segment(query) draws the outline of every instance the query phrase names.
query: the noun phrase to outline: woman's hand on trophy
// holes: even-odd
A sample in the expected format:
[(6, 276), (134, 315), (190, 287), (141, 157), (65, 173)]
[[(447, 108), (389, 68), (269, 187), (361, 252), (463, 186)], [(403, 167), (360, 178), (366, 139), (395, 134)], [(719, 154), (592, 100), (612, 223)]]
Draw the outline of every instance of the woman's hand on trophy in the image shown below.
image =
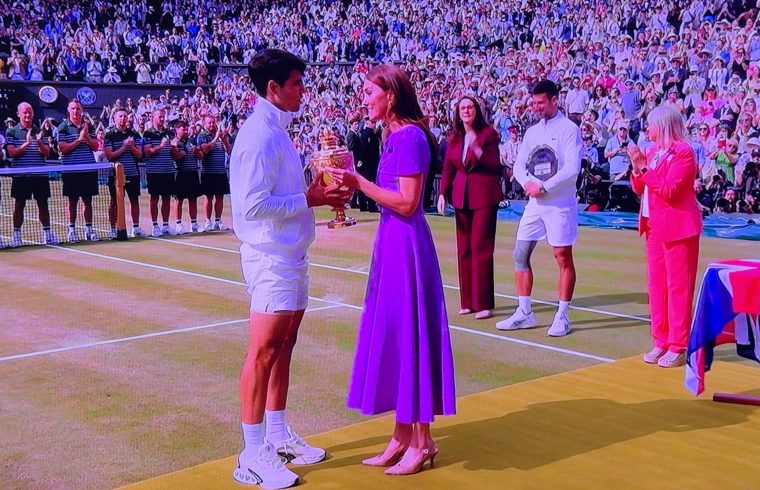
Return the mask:
[(328, 174), (339, 187), (347, 187), (353, 189), (360, 188), (359, 175), (352, 171), (333, 167), (327, 167), (325, 170)]
[(336, 183), (325, 185), (323, 181), (323, 174), (320, 170), (312, 181), (306, 192), (306, 198), (308, 207), (330, 206), (334, 208), (343, 207), (350, 199), (351, 193), (340, 189)]
[(446, 203), (445, 198), (442, 194), (438, 199), (437, 204), (437, 210), (440, 215), (445, 215), (445, 211)]

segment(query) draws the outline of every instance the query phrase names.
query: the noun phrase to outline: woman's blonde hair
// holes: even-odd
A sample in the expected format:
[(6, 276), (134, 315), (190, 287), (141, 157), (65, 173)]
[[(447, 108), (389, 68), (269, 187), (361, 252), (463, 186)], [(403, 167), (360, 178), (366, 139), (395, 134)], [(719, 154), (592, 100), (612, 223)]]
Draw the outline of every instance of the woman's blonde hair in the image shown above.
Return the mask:
[(659, 148), (665, 149), (669, 148), (673, 143), (681, 141), (687, 141), (687, 135), (682, 115), (674, 106), (667, 104), (663, 104), (653, 109), (649, 114), (647, 118), (648, 125), (653, 134), (653, 140)]

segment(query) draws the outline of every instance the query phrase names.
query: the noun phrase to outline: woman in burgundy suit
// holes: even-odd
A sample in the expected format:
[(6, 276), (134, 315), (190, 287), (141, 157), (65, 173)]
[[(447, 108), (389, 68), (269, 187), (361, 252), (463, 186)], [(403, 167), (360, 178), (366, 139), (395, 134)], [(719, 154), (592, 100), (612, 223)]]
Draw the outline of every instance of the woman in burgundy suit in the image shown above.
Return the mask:
[(447, 201), (455, 208), (461, 306), (460, 315), (465, 315), (476, 311), (476, 319), (490, 318), (494, 307), (494, 247), (498, 204), (503, 198), (500, 182), (499, 135), (486, 121), (479, 104), (475, 98), (465, 96), (460, 99), (456, 106), (453, 131), (449, 139), (443, 165), (441, 191), (438, 201), (438, 212), (443, 215)]
[(646, 235), (646, 251), (648, 267), (648, 283), (653, 349), (642, 356), (645, 362), (668, 368), (685, 364), (685, 356), (692, 316), (692, 305), (698, 264), (699, 240), (702, 229), (702, 218), (698, 205), (693, 183), (698, 171), (695, 154), (686, 138), (686, 132), (681, 114), (672, 106), (663, 105), (654, 109), (648, 116), (648, 136), (654, 143), (646, 155), (633, 145), (629, 149), (633, 170), (631, 182), (633, 190), (642, 197), (639, 221), (639, 232)]

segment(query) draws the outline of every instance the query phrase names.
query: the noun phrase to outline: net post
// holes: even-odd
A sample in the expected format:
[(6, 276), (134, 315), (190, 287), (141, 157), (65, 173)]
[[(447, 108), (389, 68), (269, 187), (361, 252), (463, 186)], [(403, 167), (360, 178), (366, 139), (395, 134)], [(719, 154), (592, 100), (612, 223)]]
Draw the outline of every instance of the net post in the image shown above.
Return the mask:
[(127, 236), (125, 210), (125, 200), (124, 196), (125, 190), (125, 177), (123, 165), (118, 162), (114, 164), (116, 196), (117, 214), (117, 229), (116, 240), (122, 241), (127, 240)]

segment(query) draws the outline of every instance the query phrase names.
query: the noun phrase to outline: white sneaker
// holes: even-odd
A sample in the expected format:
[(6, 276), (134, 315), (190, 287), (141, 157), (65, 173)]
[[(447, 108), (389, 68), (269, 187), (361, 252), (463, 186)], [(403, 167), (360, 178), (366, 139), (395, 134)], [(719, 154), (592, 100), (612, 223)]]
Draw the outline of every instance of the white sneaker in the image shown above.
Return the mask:
[(185, 231), (183, 226), (182, 223), (178, 223), (175, 227), (175, 231), (174, 229), (176, 235), (181, 235), (185, 234)]
[(233, 477), (237, 482), (250, 485), (258, 485), (265, 489), (279, 489), (291, 487), (298, 483), (299, 478), (297, 474), (287, 469), (283, 460), (278, 455), (271, 444), (267, 443), (260, 447), (257, 455), (253, 457), (244, 457), (244, 452), (239, 455), (238, 460), (238, 465), (233, 472)]
[(162, 236), (162, 232), (160, 227), (158, 225), (154, 225), (152, 229), (152, 236), (155, 237), (160, 237)]
[(88, 228), (85, 235), (87, 240), (92, 242), (96, 242), (100, 241), (100, 237), (97, 234), (92, 228)]
[(138, 226), (132, 228), (132, 236), (135, 237), (146, 237), (147, 233)]
[(14, 230), (12, 236), (10, 247), (15, 248), (23, 246), (23, 239), (20, 230)]
[(564, 315), (555, 315), (554, 319), (551, 325), (547, 331), (547, 335), (553, 337), (561, 337), (566, 335), (571, 332), (571, 323), (568, 317)]
[(317, 463), (323, 461), (326, 456), (326, 450), (311, 446), (302, 439), (292, 428), (288, 426), (287, 431), (291, 438), (284, 441), (278, 442), (269, 441), (276, 449), (278, 455), (286, 459), (288, 463), (292, 463), (296, 465), (308, 465)]
[(230, 228), (226, 225), (220, 221), (215, 221), (214, 226), (214, 230), (225, 231), (229, 230)]
[(67, 239), (69, 243), (77, 243), (79, 242), (79, 238), (75, 228), (69, 228)]
[(47, 245), (57, 245), (59, 244), (59, 240), (55, 234), (52, 230), (43, 230), (43, 242)]
[(191, 230), (193, 233), (197, 233), (200, 232), (199, 226), (198, 226), (197, 222), (193, 222), (195, 223), (191, 223)]
[(213, 223), (211, 220), (207, 219), (204, 224), (203, 227), (202, 232), (211, 231), (214, 229)]
[(162, 223), (162, 227), (161, 231), (163, 235), (172, 235), (169, 224), (165, 223), (163, 225)]
[(108, 239), (110, 240), (114, 240), (116, 239), (118, 235), (118, 231), (117, 228), (113, 227), (112, 227), (108, 235)]
[(496, 328), (503, 331), (509, 331), (521, 329), (528, 329), (536, 326), (536, 322), (534, 314), (532, 311), (526, 314), (519, 306), (510, 317), (497, 323)]

